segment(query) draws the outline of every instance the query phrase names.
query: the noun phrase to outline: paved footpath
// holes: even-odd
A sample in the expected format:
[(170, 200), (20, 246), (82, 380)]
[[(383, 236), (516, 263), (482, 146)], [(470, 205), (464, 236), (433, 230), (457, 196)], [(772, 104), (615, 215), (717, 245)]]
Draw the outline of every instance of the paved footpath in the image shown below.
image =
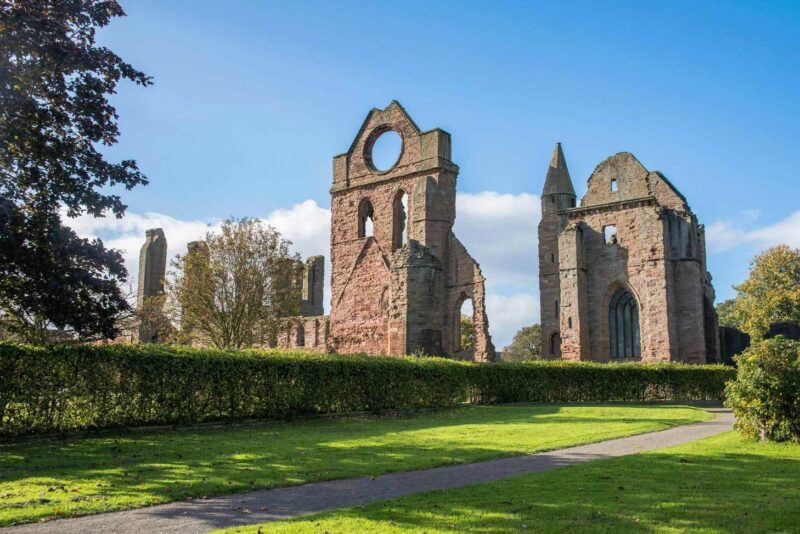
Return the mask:
[(524, 474), (539, 472), (588, 461), (623, 456), (693, 441), (731, 430), (733, 415), (727, 409), (711, 408), (716, 420), (676, 427), (671, 429), (547, 452), (469, 464), (369, 477), (337, 480), (202, 499), (196, 499), (133, 510), (60, 520), (0, 529), (2, 534), (43, 533), (199, 533), (220, 528), (279, 520), (317, 512), (360, 505), (416, 493), (455, 488), (477, 483), (496, 481)]

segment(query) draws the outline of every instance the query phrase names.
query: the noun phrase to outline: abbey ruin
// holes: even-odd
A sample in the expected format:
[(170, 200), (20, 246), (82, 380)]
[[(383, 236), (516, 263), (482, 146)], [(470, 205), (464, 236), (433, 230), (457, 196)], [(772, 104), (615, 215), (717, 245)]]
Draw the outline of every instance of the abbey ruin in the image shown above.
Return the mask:
[[(478, 265), (454, 234), (456, 180), (459, 168), (451, 161), (450, 134), (439, 129), (422, 132), (398, 102), (392, 102), (387, 108), (371, 110), (347, 152), (334, 157), (331, 193), (331, 316), (322, 316), (321, 308), (288, 321), (285, 334), (278, 340), (279, 346), (290, 348), (305, 347), (341, 353), (366, 353), (376, 355), (403, 355), (417, 352), (478, 361), (492, 361), (495, 357), (486, 315), (484, 278)], [(373, 146), (380, 136), (392, 130), (401, 136), (402, 148), (396, 162), (389, 169), (378, 170), (372, 160)], [(473, 304), (474, 339), (471, 348), (461, 347), (461, 311), (463, 303), (469, 299)]]
[(648, 170), (630, 153), (621, 152), (600, 163), (588, 179), (586, 193), (578, 205), (562, 149), (559, 143), (553, 153), (542, 193), (542, 217), (539, 227), (539, 279), (543, 352), (547, 356), (569, 360), (673, 362), (701, 363), (718, 361), (718, 329), (711, 276), (707, 271), (704, 229), (682, 196), (662, 173)]
[[(421, 131), (400, 104), (394, 101), (386, 109), (371, 109), (347, 152), (334, 157), (331, 193), (331, 286), (330, 315), (324, 315), (324, 258), (316, 255), (297, 265), (297, 287), (303, 286), (298, 317), (287, 317), (273, 346), (333, 352), (402, 355), (418, 352), (476, 361), (495, 361), (485, 306), (485, 280), (479, 266), (453, 232), (458, 167), (451, 159), (451, 135), (440, 129)], [(589, 177), (587, 191), (579, 205), (560, 143), (554, 150), (541, 196), (542, 212), (538, 233), (542, 344), (544, 357), (572, 360), (706, 363), (719, 359), (719, 337), (711, 279), (706, 267), (704, 230), (682, 196), (660, 171), (649, 171), (631, 154), (623, 152), (604, 160)], [(140, 261), (139, 297), (159, 293), (166, 262), (166, 241), (160, 229), (148, 232)], [(402, 141), (398, 158), (388, 169), (378, 169), (373, 160), (375, 141), (388, 132), (396, 132)], [(471, 300), (473, 332), (470, 347), (462, 346), (461, 309), (466, 300)], [(140, 341), (148, 341), (149, 332), (140, 332)]]

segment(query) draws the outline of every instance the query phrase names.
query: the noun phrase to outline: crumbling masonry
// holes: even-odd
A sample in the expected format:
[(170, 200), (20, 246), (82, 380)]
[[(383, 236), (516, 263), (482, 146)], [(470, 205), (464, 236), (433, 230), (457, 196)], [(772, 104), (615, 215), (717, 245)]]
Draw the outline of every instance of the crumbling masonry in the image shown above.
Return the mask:
[[(495, 357), (486, 315), (484, 278), (479, 266), (452, 232), (455, 216), (456, 181), (459, 169), (451, 160), (451, 137), (440, 128), (422, 132), (398, 102), (393, 101), (387, 108), (371, 110), (348, 151), (334, 158), (331, 209), (332, 298), (330, 320), (329, 349), (342, 353), (364, 352), (375, 355), (400, 355), (418, 352), (479, 361), (492, 361)], [(388, 170), (378, 170), (372, 162), (372, 150), (377, 138), (391, 130), (402, 138), (402, 148), (395, 164)], [(475, 333), (471, 350), (462, 347), (460, 325), (462, 304), (468, 299), (472, 300)]]
[(711, 275), (707, 272), (704, 229), (682, 196), (662, 173), (648, 170), (630, 153), (619, 153), (600, 163), (589, 178), (587, 192), (578, 205), (560, 143), (553, 152), (542, 195), (542, 217), (539, 227), (539, 250), (542, 345), (545, 356), (570, 360), (623, 361), (704, 363), (718, 361), (718, 329)]

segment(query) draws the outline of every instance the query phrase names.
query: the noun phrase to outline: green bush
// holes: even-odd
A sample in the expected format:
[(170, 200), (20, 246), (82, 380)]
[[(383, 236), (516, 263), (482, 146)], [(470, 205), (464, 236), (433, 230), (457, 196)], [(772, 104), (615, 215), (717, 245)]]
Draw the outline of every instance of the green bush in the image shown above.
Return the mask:
[(734, 370), (720, 366), (655, 365), (540, 362), (517, 364), (473, 364), (438, 358), (393, 358), (358, 356), (338, 356), (282, 351), (225, 351), (151, 345), (29, 347), (0, 343), (0, 436), (40, 433), (63, 433), (75, 430), (268, 418), (287, 418), (299, 415), (450, 407), (464, 403), (638, 401), (688, 399), (722, 399), (725, 381), (733, 378)]
[(800, 441), (800, 342), (780, 336), (759, 342), (735, 358), (738, 366), (736, 380), (729, 383), (726, 389), (726, 404), (732, 408), (736, 417), (735, 427), (743, 436), (776, 441)]

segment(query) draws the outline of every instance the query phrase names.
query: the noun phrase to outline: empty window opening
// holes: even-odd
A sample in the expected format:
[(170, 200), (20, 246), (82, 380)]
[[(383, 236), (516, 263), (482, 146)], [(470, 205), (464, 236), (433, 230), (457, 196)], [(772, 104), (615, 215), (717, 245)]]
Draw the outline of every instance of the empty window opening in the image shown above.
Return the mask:
[(296, 330), (296, 347), (305, 347), (305, 332), (303, 324), (298, 324)]
[(553, 356), (561, 356), (561, 341), (559, 333), (556, 332), (551, 335), (550, 340), (550, 354)]
[(575, 198), (571, 198), (570, 201), (570, 207), (576, 207), (576, 200)]
[(403, 190), (399, 190), (395, 196), (393, 208), (393, 251), (401, 247), (408, 242), (410, 227), (408, 213), (408, 194)]
[(612, 225), (608, 225), (603, 227), (604, 238), (606, 244), (617, 244), (617, 233), (616, 226)]
[(568, 319), (568, 326), (571, 330), (572, 326), (572, 320), (570, 316)]
[(458, 321), (456, 331), (456, 351), (473, 352), (475, 345), (475, 333), (473, 303), (471, 298), (465, 298), (457, 309), (457, 315)]
[(359, 207), (358, 234), (358, 238), (373, 237), (373, 222), (374, 214), (372, 204), (368, 199), (363, 199)]
[(618, 190), (618, 183), (617, 179), (611, 179), (611, 191), (613, 192), (617, 192)]
[(555, 257), (554, 253), (551, 253), (551, 263), (554, 263), (555, 261)]
[(395, 130), (387, 130), (376, 139), (371, 148), (370, 159), (374, 169), (381, 172), (385, 172), (393, 168), (399, 160), (402, 153), (403, 145), (402, 137)]
[(610, 355), (611, 359), (636, 358), (640, 356), (640, 350), (638, 306), (632, 294), (623, 288), (619, 288), (614, 292), (609, 305), (609, 325)]

